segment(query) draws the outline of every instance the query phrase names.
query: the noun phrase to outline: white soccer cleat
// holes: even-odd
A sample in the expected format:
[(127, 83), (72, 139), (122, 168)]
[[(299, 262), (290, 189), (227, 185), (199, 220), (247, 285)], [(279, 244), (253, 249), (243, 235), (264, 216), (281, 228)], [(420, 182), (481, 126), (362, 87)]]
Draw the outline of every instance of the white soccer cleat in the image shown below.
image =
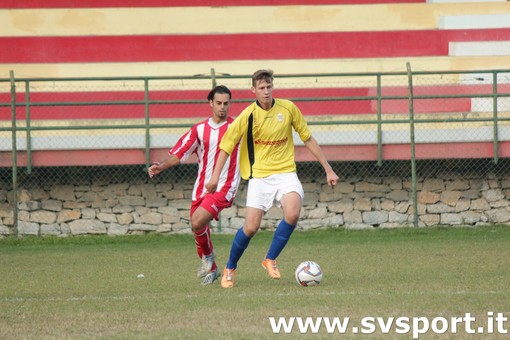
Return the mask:
[(202, 258), (197, 274), (198, 277), (204, 277), (210, 273), (215, 260), (215, 257), (214, 252), (207, 256), (202, 256)]
[(209, 285), (213, 283), (214, 281), (220, 277), (220, 272), (218, 268), (218, 267), (213, 271), (211, 271), (206, 275), (202, 278), (201, 284), (204, 285)]

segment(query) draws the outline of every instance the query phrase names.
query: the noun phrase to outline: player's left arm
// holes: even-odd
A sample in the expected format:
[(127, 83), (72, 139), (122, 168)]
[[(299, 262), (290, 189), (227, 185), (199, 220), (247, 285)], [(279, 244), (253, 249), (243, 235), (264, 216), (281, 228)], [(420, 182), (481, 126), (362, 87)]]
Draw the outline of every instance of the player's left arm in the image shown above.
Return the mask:
[(336, 185), (339, 180), (339, 178), (330, 165), (316, 140), (312, 135), (310, 138), (304, 142), (304, 144), (321, 164), (326, 172), (328, 185), (332, 186)]
[(312, 136), (311, 132), (308, 127), (303, 115), (299, 109), (295, 104), (291, 104), (290, 110), (292, 117), (292, 124), (294, 129), (299, 135), (304, 144), (311, 152), (320, 163), (323, 167), (326, 173), (327, 177), (327, 181), (328, 185), (332, 186), (336, 185), (339, 180), (339, 177), (334, 171), (327, 160), (323, 152), (315, 138)]

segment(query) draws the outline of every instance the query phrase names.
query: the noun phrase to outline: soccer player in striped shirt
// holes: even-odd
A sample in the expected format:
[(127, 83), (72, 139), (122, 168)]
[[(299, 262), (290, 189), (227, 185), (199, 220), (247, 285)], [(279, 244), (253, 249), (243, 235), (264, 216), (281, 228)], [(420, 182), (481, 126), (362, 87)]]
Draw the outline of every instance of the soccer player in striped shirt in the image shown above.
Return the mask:
[(316, 140), (312, 135), (299, 108), (289, 100), (273, 98), (273, 70), (259, 70), (252, 75), (252, 90), (257, 100), (242, 111), (229, 128), (220, 145), (220, 152), (212, 178), (206, 185), (209, 193), (219, 189), (218, 181), (221, 168), (229, 156), (237, 152), (237, 145), (241, 141), (240, 167), (242, 178), (248, 180), (245, 223), (237, 232), (232, 243), (229, 259), (224, 269), (221, 284), (225, 288), (234, 287), (234, 277), (238, 262), (250, 241), (260, 227), (262, 217), (274, 204), (283, 210), (283, 217), (276, 229), (270, 247), (262, 263), (270, 278), (280, 279), (281, 275), (276, 263), (276, 259), (284, 248), (297, 224), (301, 209), (304, 193), (302, 185), (297, 176), (292, 131), (296, 131), (302, 141), (324, 168), (328, 185), (336, 185), (339, 178), (329, 164)]
[(217, 190), (213, 193), (206, 193), (205, 184), (212, 174), (216, 158), (219, 152), (219, 143), (233, 120), (228, 114), (231, 101), (231, 91), (225, 86), (220, 85), (211, 90), (208, 96), (209, 103), (212, 109), (212, 117), (196, 124), (178, 140), (177, 144), (169, 151), (169, 157), (161, 163), (156, 162), (147, 170), (150, 178), (169, 168), (177, 165), (186, 160), (194, 152), (198, 158), (198, 171), (192, 194), (192, 199), (190, 212), (191, 226), (195, 239), (197, 251), (201, 261), (197, 276), (201, 278), (201, 282), (204, 286), (212, 283), (219, 277), (220, 272), (216, 264), (209, 223), (213, 219), (218, 220), (220, 211), (231, 206), (235, 196), (240, 180), (238, 144), (223, 164)]

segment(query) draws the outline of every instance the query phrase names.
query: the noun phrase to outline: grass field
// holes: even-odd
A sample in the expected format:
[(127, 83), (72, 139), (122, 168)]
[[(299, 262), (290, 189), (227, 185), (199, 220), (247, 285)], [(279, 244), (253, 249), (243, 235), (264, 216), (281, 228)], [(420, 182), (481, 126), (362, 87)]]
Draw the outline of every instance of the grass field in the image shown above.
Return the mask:
[[(268, 279), (260, 263), (270, 243), (272, 232), (258, 232), (239, 263), (236, 288), (225, 290), (216, 282), (211, 286), (201, 286), (196, 275), (198, 260), (191, 235), (147, 236), (0, 239), (0, 339), (66, 339), (74, 338), (117, 339), (248, 339), (289, 338), (282, 329), (274, 335), (269, 318), (291, 317), (336, 318), (350, 317), (350, 322), (346, 334), (329, 334), (323, 325), (316, 334), (301, 335), (296, 325), (292, 330), (293, 337), (365, 339), (370, 332), (369, 338), (391, 339), (395, 338), (410, 339), (418, 326), (424, 328), (425, 318), (409, 329), (393, 324), (387, 335), (376, 321), (373, 329), (360, 322), (365, 317), (384, 318), (384, 326), (391, 317), (428, 318), (431, 328), (435, 318), (442, 317), (435, 325), (440, 331), (444, 323), (438, 322), (470, 314), (477, 319), (468, 330), (483, 327), (485, 334), (471, 335), (469, 339), (506, 338), (509, 334), (498, 334), (496, 315), (510, 317), (510, 226), (490, 226), (474, 228), (406, 228), (387, 230), (353, 230), (335, 229), (295, 233), (279, 259), (282, 276), (280, 282)], [(294, 268), (303, 260), (316, 260), (324, 271), (324, 281), (318, 287), (299, 287), (293, 277)], [(213, 235), (219, 265), (224, 267), (233, 235)], [(430, 330), (419, 338), (464, 339), (467, 335), (463, 323), (453, 334), (451, 326), (441, 335)], [(490, 324), (494, 325), (494, 334), (487, 334)], [(500, 324), (506, 329), (510, 328), (507, 321)], [(488, 312), (493, 312), (494, 318), (487, 318)], [(357, 335), (352, 326), (359, 326)]]

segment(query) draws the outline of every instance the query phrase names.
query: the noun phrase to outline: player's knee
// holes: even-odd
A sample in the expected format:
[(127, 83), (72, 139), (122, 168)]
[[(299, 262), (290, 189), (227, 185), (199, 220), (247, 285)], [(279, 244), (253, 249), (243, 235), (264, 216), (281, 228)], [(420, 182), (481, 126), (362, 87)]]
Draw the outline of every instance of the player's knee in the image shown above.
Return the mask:
[(292, 225), (296, 225), (299, 219), (300, 213), (300, 209), (296, 209), (298, 208), (294, 209), (285, 209), (284, 212), (284, 218), (287, 223)]
[(245, 227), (244, 225), (243, 230), (246, 235), (247, 236), (251, 238), (252, 237), (256, 234), (259, 229), (260, 224), (245, 224)]
[(295, 225), (294, 226), (298, 224), (299, 217), (297, 216), (296, 218), (290, 219), (289, 220), (287, 223), (291, 225)]
[(190, 222), (192, 231), (194, 232), (198, 232), (202, 230), (206, 223), (203, 222), (203, 220), (199, 218), (194, 216), (193, 215)]
[(192, 232), (196, 232), (195, 233), (200, 231), (202, 229), (201, 226), (197, 225), (198, 224), (191, 223), (191, 226)]

